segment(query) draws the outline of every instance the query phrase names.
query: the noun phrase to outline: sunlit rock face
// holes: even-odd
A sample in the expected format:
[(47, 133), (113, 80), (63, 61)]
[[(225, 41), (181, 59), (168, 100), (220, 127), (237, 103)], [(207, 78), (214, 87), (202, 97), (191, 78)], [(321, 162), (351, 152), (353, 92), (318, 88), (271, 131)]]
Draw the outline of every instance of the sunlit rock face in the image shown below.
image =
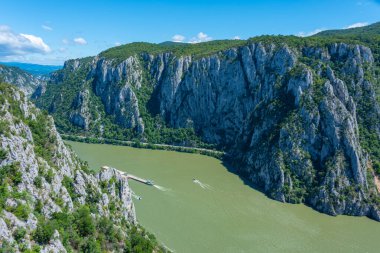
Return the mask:
[[(155, 117), (160, 117), (171, 129), (192, 128), (203, 141), (214, 144), (226, 150), (229, 155), (229, 160), (240, 174), (252, 182), (274, 199), (293, 203), (304, 202), (318, 210), (330, 214), (366, 215), (379, 220), (378, 204), (374, 201), (378, 196), (371, 163), (373, 159), (363, 147), (361, 133), (364, 128), (374, 134), (375, 138), (380, 138), (380, 110), (376, 98), (375, 87), (378, 81), (374, 72), (374, 58), (370, 49), (361, 45), (331, 44), (320, 46), (296, 46), (283, 43), (252, 43), (203, 56), (177, 55), (170, 52), (153, 54), (145, 53), (133, 55), (122, 61), (97, 56), (91, 59), (71, 61), (65, 64), (66, 74), (56, 79), (56, 83), (62, 85), (70, 73), (82, 71), (86, 73), (80, 81), (72, 103), (66, 109), (70, 114), (72, 124), (86, 131), (90, 126), (102, 128), (95, 122), (101, 122), (103, 115), (111, 115), (120, 129), (132, 129), (142, 137), (147, 127), (141, 108), (146, 106)], [(61, 98), (58, 90), (48, 106), (52, 113), (66, 98)], [(94, 108), (103, 108), (105, 114), (96, 114)], [(152, 91), (144, 94), (146, 87), (152, 87)], [(95, 100), (99, 102), (96, 107), (92, 106)]]

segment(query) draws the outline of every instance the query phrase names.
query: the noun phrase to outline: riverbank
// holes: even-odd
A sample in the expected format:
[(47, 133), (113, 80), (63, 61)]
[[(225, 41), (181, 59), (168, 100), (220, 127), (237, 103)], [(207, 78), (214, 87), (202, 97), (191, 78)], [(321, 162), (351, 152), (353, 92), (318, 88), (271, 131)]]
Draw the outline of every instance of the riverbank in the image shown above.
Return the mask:
[(188, 153), (192, 153), (204, 155), (216, 158), (221, 160), (226, 154), (225, 152), (216, 150), (212, 150), (203, 148), (190, 147), (170, 145), (166, 144), (158, 144), (142, 142), (117, 140), (113, 139), (99, 138), (80, 136), (61, 134), (61, 137), (65, 140), (95, 144), (106, 144), (122, 146), (126, 146), (138, 148), (157, 150), (164, 150), (182, 152)]
[(140, 149), (114, 145), (81, 143), (67, 141), (81, 159), (88, 161), (90, 168), (99, 168), (106, 165), (139, 177), (152, 180), (158, 185), (168, 190), (160, 190), (132, 180), (129, 181), (130, 188), (142, 199), (134, 201), (138, 222), (148, 230), (155, 234), (162, 244), (167, 245), (176, 252), (187, 253), (197, 252), (220, 253), (250, 252), (293, 253), (304, 252), (317, 253), (324, 252), (328, 253), (339, 252), (352, 253), (361, 252), (378, 253), (377, 238), (380, 233), (379, 223), (364, 217), (355, 217), (343, 216), (334, 217), (322, 214), (302, 204), (289, 204), (275, 201), (245, 184), (240, 177), (230, 172), (221, 161), (207, 156), (193, 155), (181, 152), (170, 152), (158, 150)]

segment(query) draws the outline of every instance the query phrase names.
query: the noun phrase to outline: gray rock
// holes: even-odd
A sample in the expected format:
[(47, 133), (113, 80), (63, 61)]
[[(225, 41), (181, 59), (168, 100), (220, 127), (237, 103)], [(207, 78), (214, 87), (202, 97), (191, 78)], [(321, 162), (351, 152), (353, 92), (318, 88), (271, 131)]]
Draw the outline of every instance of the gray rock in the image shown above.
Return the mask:
[[(366, 71), (374, 71), (374, 58), (370, 49), (363, 46), (338, 43), (318, 47), (306, 46), (295, 47), (283, 44), (253, 43), (199, 57), (192, 55), (179, 56), (169, 52), (152, 54), (144, 53), (132, 55), (122, 62), (97, 56), (92, 59), (83, 87), (93, 89), (87, 94), (95, 94), (105, 108), (105, 113), (113, 117), (121, 129), (134, 129), (143, 139), (145, 126), (140, 112), (140, 93), (152, 88), (149, 101), (154, 102), (151, 109), (166, 122), (166, 126), (173, 128), (193, 128), (203, 141), (224, 147), (230, 156), (229, 162), (236, 168), (237, 172), (259, 187), (271, 197), (280, 201), (295, 202), (304, 202), (321, 211), (331, 214), (365, 215), (378, 219), (378, 206), (371, 201), (379, 194), (374, 185), (374, 177), (369, 168), (371, 157), (361, 145), (359, 127), (364, 118), (371, 118), (371, 127), (380, 139), (380, 107), (376, 99), (375, 82), (366, 77)], [(74, 124), (79, 126), (96, 125), (98, 118), (77, 116), (88, 106), (84, 95), (80, 92), (70, 109), (70, 115), (77, 115)], [(109, 171), (100, 173), (100, 181), (109, 180), (115, 172)], [(115, 198), (116, 184), (109, 184), (107, 188), (110, 198)], [(70, 70), (81, 64), (69, 61), (66, 69)], [(363, 103), (371, 106), (363, 111)], [(84, 117), (89, 121), (84, 124)], [(56, 97), (58, 102), (63, 98)]]
[[(10, 86), (10, 90), (6, 97), (10, 94), (14, 100), (12, 106), (19, 106), (20, 113), (13, 115), (10, 103), (7, 99), (4, 104), (0, 105), (1, 119), (10, 131), (0, 133), (0, 147), (7, 152), (6, 158), (0, 161), (0, 170), (3, 166), (14, 165), (21, 174), (21, 180), (16, 187), (7, 187), (10, 192), (16, 191), (27, 195), (26, 199), (8, 198), (5, 203), (9, 210), (15, 209), (19, 204), (32, 209), (26, 220), (19, 219), (13, 213), (3, 210), (0, 214), (0, 244), (5, 241), (11, 243), (15, 242), (11, 234), (19, 228), (26, 229), (26, 235), (22, 242), (29, 248), (35, 243), (31, 235), (37, 229), (38, 221), (33, 213), (38, 200), (42, 203), (42, 214), (46, 219), (50, 219), (54, 213), (65, 211), (72, 212), (82, 204), (88, 204), (88, 197), (102, 192), (98, 175), (88, 174), (81, 169), (82, 163), (63, 142), (54, 125), (53, 119), (49, 116), (46, 120), (46, 132), (48, 136), (45, 143), (50, 146), (45, 151), (50, 155), (43, 155), (39, 152), (35, 151), (36, 147), (33, 130), (29, 125), (29, 121), (37, 120), (41, 112), (30, 103), (22, 92)], [(128, 183), (116, 170), (112, 169), (104, 174), (111, 174), (120, 181), (117, 187), (119, 194), (115, 194), (115, 184), (112, 193), (105, 193), (99, 203), (102, 207), (103, 212), (92, 216), (97, 217), (103, 215), (110, 217), (117, 226), (123, 219), (135, 224), (136, 220), (134, 208)], [(43, 245), (41, 252), (66, 252), (60, 240), (57, 230), (54, 236), (48, 245)], [(71, 196), (66, 188), (68, 181), (74, 190), (75, 196)], [(109, 208), (111, 204), (117, 205), (117, 210), (110, 215)], [(35, 184), (38, 176), (42, 184)], [(17, 252), (18, 246), (17, 241), (14, 246)], [(47, 174), (52, 175), (48, 181)]]

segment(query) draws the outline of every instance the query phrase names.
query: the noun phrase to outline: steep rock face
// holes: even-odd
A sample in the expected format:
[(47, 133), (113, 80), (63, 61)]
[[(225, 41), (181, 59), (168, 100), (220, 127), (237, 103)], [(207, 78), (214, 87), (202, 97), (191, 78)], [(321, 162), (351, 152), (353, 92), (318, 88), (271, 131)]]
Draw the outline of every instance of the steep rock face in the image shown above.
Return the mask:
[(139, 89), (141, 86), (142, 73), (139, 67), (139, 61), (134, 58), (129, 58), (115, 67), (110, 67), (112, 62), (102, 59), (95, 59), (93, 68), (91, 71), (90, 76), (95, 80), (93, 82), (95, 94), (99, 96), (104, 104), (106, 113), (109, 114), (115, 115), (117, 124), (123, 127), (136, 129), (137, 132), (142, 133), (144, 128), (139, 112), (138, 101), (133, 89)]
[(24, 92), (27, 96), (31, 96), (38, 87), (41, 87), (41, 89), (46, 85), (46, 81), (42, 78), (36, 77), (16, 67), (10, 67), (2, 65), (0, 65), (0, 78), (2, 78), (4, 82), (10, 83), (15, 85)]
[(78, 93), (74, 101), (73, 100), (72, 108), (75, 110), (71, 112), (70, 119), (71, 123), (80, 127), (84, 129), (84, 130), (88, 130), (89, 126), (89, 122), (91, 119), (90, 117), (88, 105), (89, 101), (89, 90), (85, 90)]
[(120, 128), (136, 129), (140, 135), (144, 137), (144, 118), (141, 113), (142, 106), (148, 107), (150, 114), (160, 117), (172, 129), (192, 128), (206, 142), (216, 144), (227, 151), (237, 172), (253, 182), (274, 199), (290, 202), (304, 202), (321, 211), (330, 214), (366, 215), (379, 220), (378, 191), (374, 183), (374, 173), (371, 166), (379, 158), (369, 154), (363, 147), (363, 140), (368, 137), (362, 133), (370, 132), (376, 140), (380, 140), (380, 111), (375, 92), (378, 81), (374, 72), (374, 59), (370, 49), (364, 46), (332, 43), (327, 46), (291, 46), (284, 44), (262, 43), (253, 43), (233, 48), (203, 57), (179, 56), (172, 53), (142, 54), (128, 57), (125, 61), (118, 62), (97, 56), (89, 63), (85, 82), (91, 84), (94, 96), (100, 98), (106, 114), (113, 115)]
[[(185, 127), (189, 119), (207, 141), (225, 145), (231, 154), (232, 160), (239, 173), (245, 175), (276, 200), (294, 202), (305, 201), (317, 209), (333, 215), (339, 214), (366, 215), (379, 219), (378, 205), (373, 203), (371, 199), (378, 194), (374, 184), (374, 176), (369, 164), (368, 154), (362, 149), (359, 140), (358, 118), (366, 115), (357, 115), (356, 107), (364, 100), (369, 100), (374, 106), (370, 111), (379, 120), (379, 115), (373, 84), (364, 78), (364, 71), (371, 71), (373, 59), (370, 49), (360, 46), (349, 46), (345, 44), (332, 44), (328, 48), (316, 49), (305, 48), (303, 52), (282, 46), (254, 44), (250, 46), (229, 50), (223, 53), (223, 57), (213, 56), (192, 62), (191, 66), (180, 80), (174, 78), (163, 80), (160, 84), (160, 109), (172, 127)], [(318, 64), (314, 67), (299, 61), (301, 56), (307, 56)], [(180, 59), (171, 66), (177, 66), (172, 75), (182, 71), (184, 66), (191, 64), (182, 64)], [(363, 98), (363, 88), (370, 92), (371, 96)], [(343, 65), (333, 71), (329, 64)], [(372, 128), (379, 129), (379, 121)], [(342, 76), (341, 80), (336, 75)]]
[[(44, 252), (66, 252), (60, 233), (56, 230), (50, 240), (41, 245), (36, 243), (34, 234), (42, 219), (50, 219), (58, 213), (73, 213), (78, 207), (86, 204), (92, 207), (92, 214), (95, 220), (106, 217), (112, 220), (117, 227), (127, 222), (133, 225), (136, 221), (134, 208), (131, 197), (131, 191), (128, 185), (127, 179), (114, 169), (110, 168), (105, 169), (95, 175), (85, 171), (86, 165), (77, 158), (64, 144), (54, 125), (53, 119), (49, 116), (44, 115), (29, 102), (24, 94), (10, 85), (0, 84), (0, 98), (1, 102), (0, 111), (1, 118), (0, 123), (0, 188), (1, 192), (0, 203), (0, 246), (4, 248), (10, 247), (16, 252), (38, 247)], [(25, 231), (21, 239), (18, 231)]]

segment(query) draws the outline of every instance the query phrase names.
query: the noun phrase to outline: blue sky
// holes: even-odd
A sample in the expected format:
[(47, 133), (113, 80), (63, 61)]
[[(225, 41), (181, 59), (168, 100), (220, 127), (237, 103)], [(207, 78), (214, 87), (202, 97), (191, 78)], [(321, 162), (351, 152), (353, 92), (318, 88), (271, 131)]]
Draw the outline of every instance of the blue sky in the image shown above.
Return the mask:
[(354, 25), (368, 24), (380, 21), (380, 0), (257, 0), (245, 1), (241, 0), (217, 1), (206, 0), (168, 1), (138, 0), (134, 1), (124, 0), (75, 0), (52, 0), (48, 1), (28, 0), (2, 0), (0, 11), (0, 61), (16, 61), (46, 64), (61, 64), (68, 59), (94, 55), (110, 47), (136, 41), (144, 41), (156, 43), (172, 40), (187, 42), (197, 42), (218, 39), (247, 38), (262, 34), (307, 35), (319, 30), (344, 28)]

